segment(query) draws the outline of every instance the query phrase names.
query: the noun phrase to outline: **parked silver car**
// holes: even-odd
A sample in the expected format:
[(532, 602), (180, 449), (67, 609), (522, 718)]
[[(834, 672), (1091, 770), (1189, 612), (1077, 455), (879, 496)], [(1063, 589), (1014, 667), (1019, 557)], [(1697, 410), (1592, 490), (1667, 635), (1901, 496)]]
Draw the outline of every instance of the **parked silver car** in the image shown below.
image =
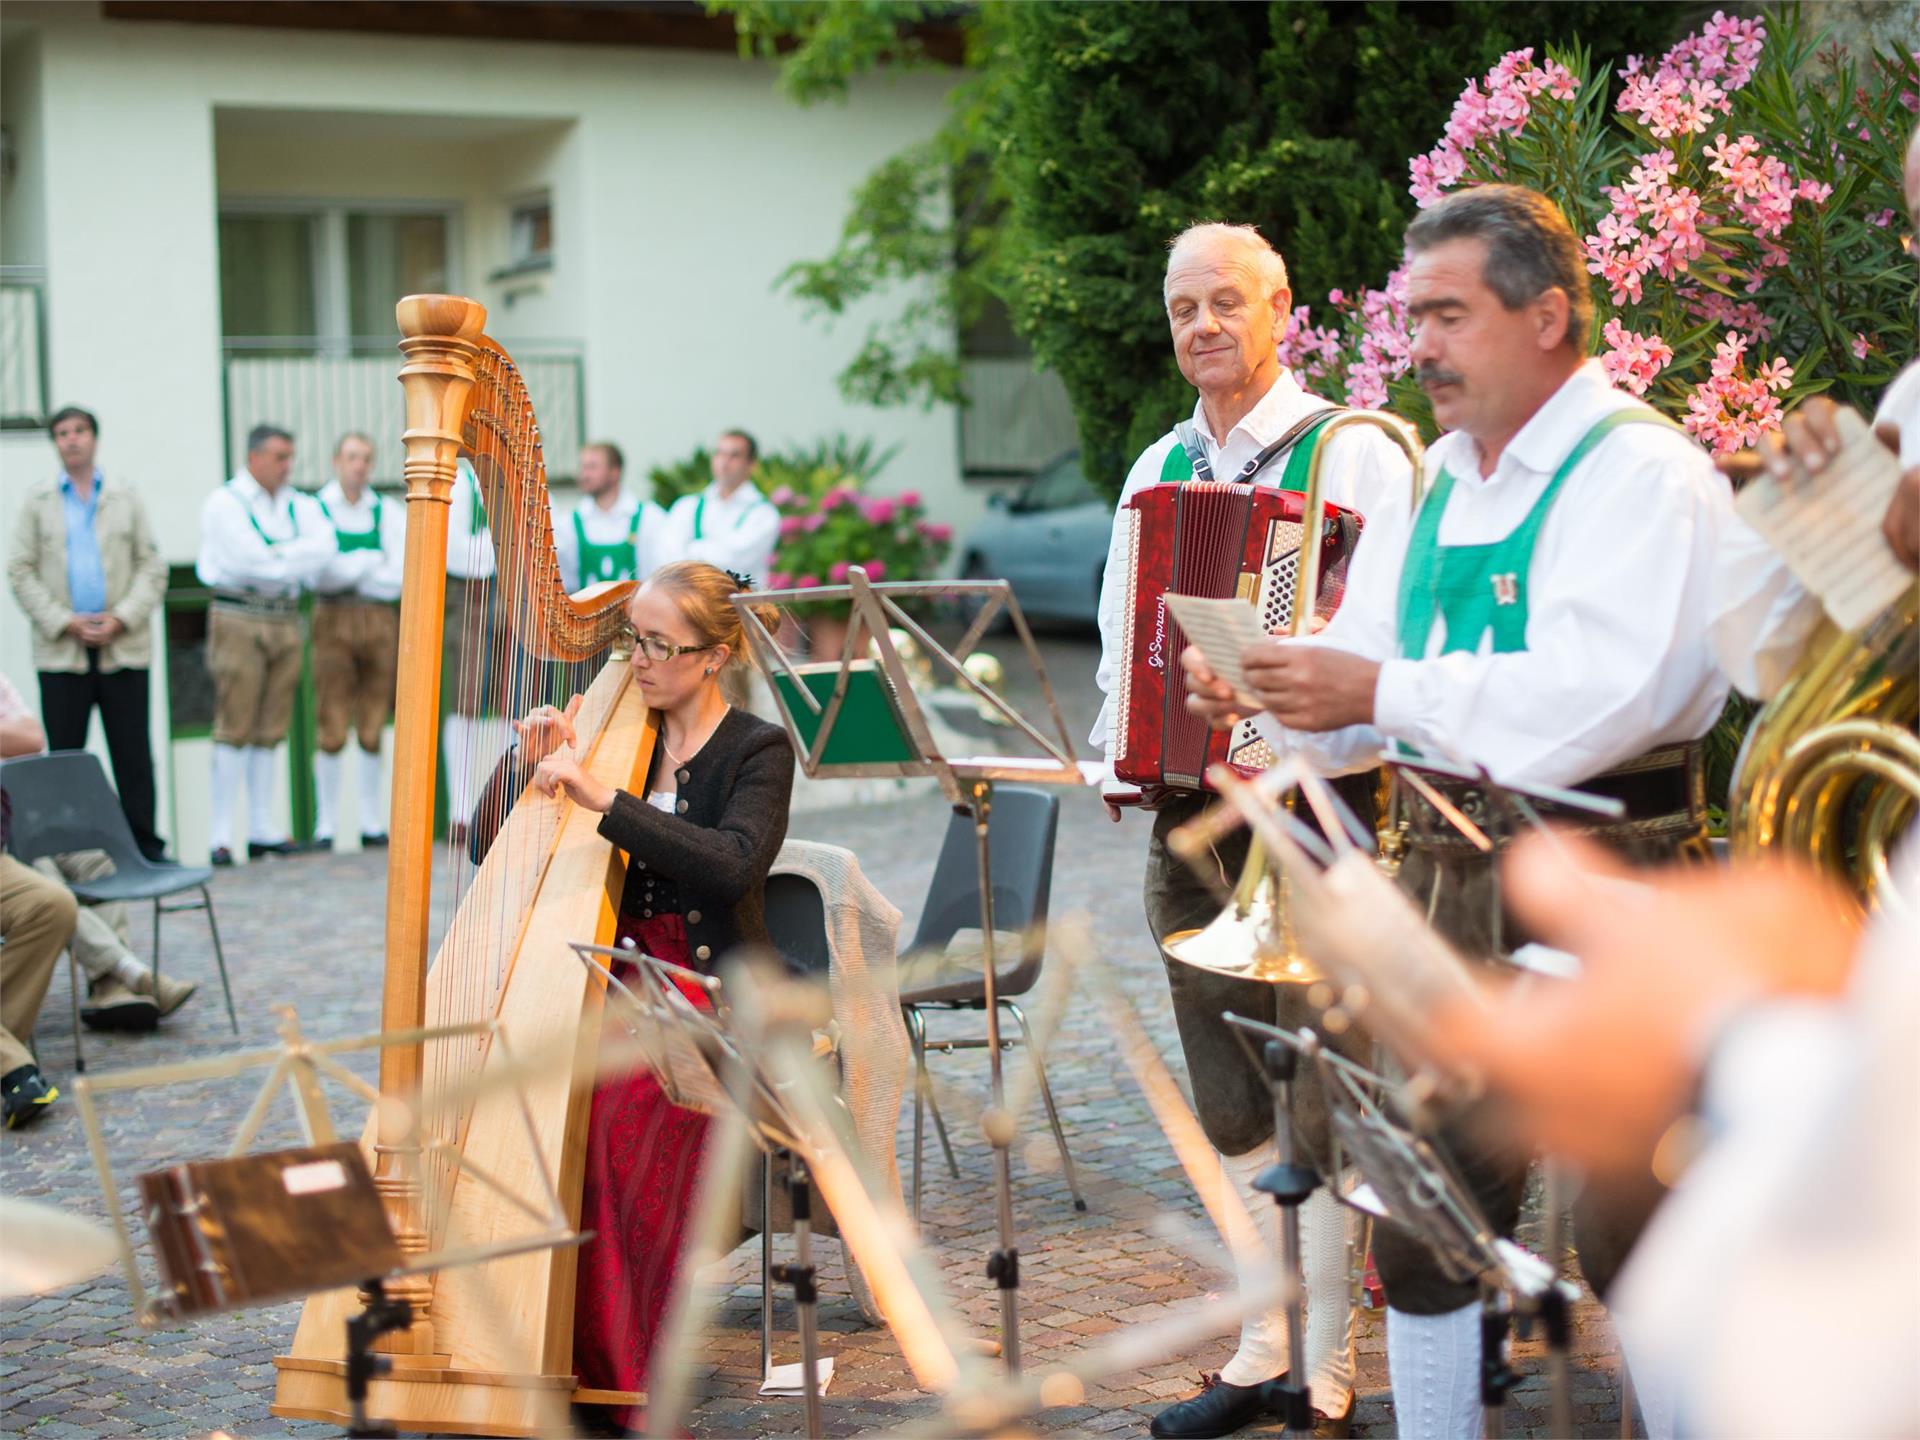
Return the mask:
[(1018, 493), (993, 497), (993, 511), (968, 533), (961, 547), (959, 573), (964, 579), (1003, 578), (1009, 581), (1024, 613), (1031, 617), (1097, 624), (1099, 597), (1113, 519), (1113, 503), (1096, 491), (1084, 477), (1076, 450), (1043, 467)]

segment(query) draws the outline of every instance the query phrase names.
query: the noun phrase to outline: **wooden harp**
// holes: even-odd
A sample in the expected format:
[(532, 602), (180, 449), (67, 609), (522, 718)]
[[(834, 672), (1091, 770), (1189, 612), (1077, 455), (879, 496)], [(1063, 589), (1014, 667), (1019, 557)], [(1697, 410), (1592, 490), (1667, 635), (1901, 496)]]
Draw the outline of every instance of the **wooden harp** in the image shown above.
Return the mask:
[[(382, 1027), (389, 1032), (499, 1019), (517, 1057), (590, 1054), (597, 1045), (604, 988), (567, 948), (570, 940), (612, 943), (626, 859), (596, 833), (598, 816), (530, 791), (519, 798), (483, 861), (472, 869), (458, 849), (446, 866), (461, 896), (431, 966), (427, 965), (448, 568), (449, 511), (463, 459), (482, 503), (496, 562), (486, 625), (469, 628), (459, 684), (491, 686), (496, 727), (533, 705), (583, 689), (577, 754), (598, 779), (643, 794), (657, 726), (612, 645), (628, 633), (624, 610), (633, 582), (606, 583), (569, 596), (560, 582), (537, 423), (522, 375), (502, 347), (484, 334), (485, 308), (463, 297), (421, 294), (400, 301), (407, 525), (391, 813)], [(507, 1065), (499, 1045), (471, 1036), (382, 1051), (377, 1106), (362, 1140), (403, 1255), (419, 1258), (451, 1244), (494, 1244), (539, 1228), (476, 1174), (528, 1195), (550, 1194), (577, 1228), (591, 1091), (558, 1062), (520, 1086), (484, 1084), (488, 1071)], [(536, 1435), (563, 1424), (577, 1388), (572, 1356), (576, 1249), (542, 1249), (388, 1283), (415, 1306), (414, 1327), (382, 1342), (393, 1368), (373, 1381), (368, 1410), (404, 1430), (483, 1435)], [(350, 1288), (308, 1299), (288, 1355), (278, 1356), (274, 1415), (348, 1423), (344, 1323), (362, 1304)], [(581, 1392), (581, 1400), (633, 1404), (626, 1393)], [(530, 1144), (523, 1095), (538, 1143)]]

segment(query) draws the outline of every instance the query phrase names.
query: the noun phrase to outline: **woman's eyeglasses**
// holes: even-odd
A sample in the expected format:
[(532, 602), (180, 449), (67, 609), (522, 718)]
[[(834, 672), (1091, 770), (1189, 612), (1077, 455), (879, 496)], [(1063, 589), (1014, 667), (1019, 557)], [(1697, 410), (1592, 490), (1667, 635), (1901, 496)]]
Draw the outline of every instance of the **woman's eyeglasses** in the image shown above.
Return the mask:
[(683, 645), (672, 643), (652, 633), (637, 637), (636, 648), (652, 662), (663, 663), (684, 654), (711, 650), (717, 647), (713, 644), (699, 645)]

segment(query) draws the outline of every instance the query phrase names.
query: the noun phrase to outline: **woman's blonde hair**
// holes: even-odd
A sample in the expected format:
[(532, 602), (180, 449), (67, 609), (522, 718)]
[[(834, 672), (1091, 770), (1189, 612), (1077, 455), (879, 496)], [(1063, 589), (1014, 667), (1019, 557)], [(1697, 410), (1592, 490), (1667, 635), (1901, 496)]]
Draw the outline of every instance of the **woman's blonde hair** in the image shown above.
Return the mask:
[[(699, 644), (710, 646), (726, 645), (730, 651), (727, 668), (749, 665), (743, 620), (730, 599), (742, 589), (730, 573), (706, 562), (685, 560), (666, 564), (652, 573), (645, 583), (671, 594), (680, 612), (694, 631)], [(767, 601), (751, 606), (752, 612), (769, 631), (776, 630), (782, 617), (779, 607)]]

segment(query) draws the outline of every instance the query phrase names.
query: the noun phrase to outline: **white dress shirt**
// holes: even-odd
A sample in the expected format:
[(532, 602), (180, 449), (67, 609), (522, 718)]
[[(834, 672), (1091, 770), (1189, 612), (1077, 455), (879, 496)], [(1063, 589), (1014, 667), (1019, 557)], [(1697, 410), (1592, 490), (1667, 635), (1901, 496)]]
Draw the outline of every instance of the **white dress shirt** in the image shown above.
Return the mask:
[(495, 572), (495, 548), (490, 529), (485, 524), (475, 525), (478, 481), (469, 461), (460, 459), (451, 496), (447, 546), (447, 574), (452, 578), (475, 581), (491, 579)]
[(1708, 1144), (1656, 1212), (1608, 1300), (1644, 1394), (1676, 1395), (1678, 1432), (1696, 1436), (1913, 1436), (1920, 1433), (1920, 1138), (1914, 1106), (1920, 1083), (1920, 965), (1913, 946), (1913, 915), (1920, 906), (1920, 845), (1911, 831), (1893, 858), (1893, 895), (1865, 932), (1847, 992), (1833, 1002), (1777, 1001), (1736, 1013), (1716, 1042), (1701, 1089)]
[[(1445, 627), (1435, 626), (1423, 660), (1399, 659), (1398, 597), (1409, 529), (1405, 510), (1392, 513), (1399, 534), (1374, 525), (1356, 554), (1341, 607), (1325, 630), (1309, 641), (1383, 662), (1375, 691), (1375, 724), (1316, 734), (1272, 728), (1274, 738), (1332, 774), (1368, 768), (1391, 738), (1438, 758), (1484, 765), (1495, 778), (1518, 784), (1574, 786), (1654, 747), (1702, 737), (1720, 715), (1728, 689), (1707, 639), (1713, 561), (1731, 509), (1731, 489), (1704, 452), (1676, 427), (1633, 424), (1612, 430), (1570, 474), (1540, 529), (1530, 575), (1527, 650), (1495, 654), (1488, 635), (1477, 653), (1440, 654)], [(1595, 422), (1618, 409), (1651, 409), (1608, 383), (1598, 360), (1589, 360), (1539, 409), (1506, 447), (1491, 475), (1483, 474), (1478, 446), (1463, 431), (1446, 434), (1427, 451), (1427, 485), (1449, 468), (1456, 480), (1436, 536), (1442, 546), (1486, 544), (1502, 541), (1526, 516), (1568, 454)]]
[(277, 493), (270, 495), (244, 468), (203, 502), (200, 545), (195, 568), (201, 583), (216, 589), (250, 592), (272, 598), (294, 598), (314, 583), (338, 551), (333, 528), (312, 497), (285, 483)]
[[(582, 496), (575, 505), (563, 511), (556, 509), (553, 525), (554, 539), (564, 587), (571, 593), (583, 587), (579, 569), (579, 542), (573, 519), (577, 515), (590, 545), (610, 545), (626, 541), (631, 528), (635, 550), (635, 576), (643, 581), (658, 562), (649, 563), (654, 551), (659, 549), (667, 512), (650, 500), (644, 502), (623, 488), (616, 492), (611, 505), (603, 507), (596, 497)], [(636, 512), (640, 516), (637, 528), (633, 524)]]
[[(1366, 522), (1357, 554), (1365, 552), (1379, 523), (1393, 534), (1404, 535), (1411, 488), (1410, 467), (1403, 452), (1374, 427), (1353, 427), (1331, 438), (1323, 471), (1323, 500), (1359, 512)], [(1102, 582), (1099, 617), (1102, 652), (1095, 679), (1105, 698), (1088, 740), (1105, 753), (1110, 776), (1117, 736), (1111, 712), (1115, 665), (1124, 649), (1128, 557), (1122, 515), (1128, 500), (1141, 489), (1159, 483), (1168, 454), (1180, 444), (1173, 429), (1141, 453), (1130, 470), (1116, 506), (1114, 526)], [(1331, 404), (1301, 389), (1288, 370), (1283, 368), (1265, 396), (1220, 440), (1210, 432), (1202, 401), (1196, 401), (1193, 418), (1195, 432), (1217, 480), (1235, 480), (1244, 466), (1306, 416)], [(1254, 479), (1256, 484), (1277, 486), (1285, 473), (1286, 457), (1277, 457)]]
[(651, 568), (680, 559), (700, 560), (751, 578), (756, 586), (765, 585), (778, 539), (781, 516), (777, 508), (749, 481), (742, 483), (728, 498), (721, 495), (717, 484), (710, 484), (704, 491), (679, 498), (667, 513), (660, 549), (650, 554)]
[(376, 509), (374, 488), (367, 486), (357, 503), (348, 502), (337, 479), (324, 486), (317, 497), (337, 532), (364, 533), (373, 530), (377, 513), (381, 540), (379, 549), (337, 550), (312, 586), (320, 594), (334, 595), (355, 594), (370, 601), (385, 602), (399, 600), (403, 586), (405, 538), (405, 502), (392, 496), (382, 497)]
[[(1782, 688), (1824, 615), (1823, 608), (1792, 573), (1786, 563), (1764, 538), (1736, 514), (1731, 520), (1719, 554), (1714, 584), (1712, 637), (1721, 663), (1738, 689), (1754, 698), (1769, 699)], [(1920, 465), (1920, 361), (1908, 365), (1884, 392), (1874, 426), (1891, 425), (1899, 431), (1899, 461), (1903, 471)]]

